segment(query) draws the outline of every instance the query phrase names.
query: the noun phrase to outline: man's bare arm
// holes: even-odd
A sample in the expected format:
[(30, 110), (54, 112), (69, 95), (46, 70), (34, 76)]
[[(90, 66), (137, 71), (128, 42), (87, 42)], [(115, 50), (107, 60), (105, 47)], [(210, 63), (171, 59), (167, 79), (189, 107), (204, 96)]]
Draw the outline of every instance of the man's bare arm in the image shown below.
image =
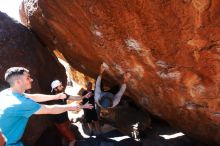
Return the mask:
[(52, 100), (65, 99), (66, 98), (66, 94), (62, 93), (56, 94), (58, 95), (53, 95), (39, 94), (26, 94), (25, 92), (25, 96), (32, 99), (33, 100), (37, 102), (43, 102)]
[(69, 100), (77, 101), (82, 100), (82, 97), (79, 95), (75, 95), (77, 96), (69, 96), (68, 99)]
[(36, 112), (34, 113), (37, 114), (59, 114), (67, 111), (71, 111), (78, 110), (84, 108), (88, 109), (92, 109), (94, 107), (90, 104), (86, 104), (81, 106), (82, 105), (68, 104), (66, 105), (41, 105), (41, 108)]
[(77, 101), (82, 100), (84, 98), (89, 98), (93, 95), (95, 95), (91, 92), (88, 92), (87, 94), (83, 96), (78, 95), (72, 96), (71, 94), (68, 98), (68, 100), (72, 100)]

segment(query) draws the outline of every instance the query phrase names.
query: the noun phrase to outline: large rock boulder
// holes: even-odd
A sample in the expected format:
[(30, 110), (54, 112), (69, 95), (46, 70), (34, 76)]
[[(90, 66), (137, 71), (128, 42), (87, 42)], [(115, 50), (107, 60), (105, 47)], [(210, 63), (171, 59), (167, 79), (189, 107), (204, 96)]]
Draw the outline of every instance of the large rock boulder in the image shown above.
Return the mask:
[(58, 49), (65, 57), (72, 66), (78, 70), (94, 78), (98, 75), (99, 69), (99, 65), (104, 61), (111, 66), (105, 78), (106, 81), (111, 84), (118, 82), (120, 75), (128, 71), (133, 75), (128, 85), (127, 93), (133, 100), (137, 104), (142, 108), (168, 121), (171, 125), (180, 129), (185, 133), (204, 142), (220, 144), (220, 55), (220, 13), (219, 9), (220, 1), (216, 0), (136, 0), (124, 1), (125, 0), (110, 1), (78, 0), (73, 1), (67, 0), (63, 1), (41, 0), (24, 0), (20, 11), (23, 23), (33, 29), (50, 50)]
[[(34, 35), (29, 29), (8, 17), (6, 14), (0, 12), (0, 59), (1, 57), (0, 64), (0, 88), (1, 90), (9, 86), (7, 84), (4, 80), (4, 76), (5, 72), (9, 67), (16, 66), (21, 66), (25, 67), (30, 70), (31, 76), (34, 79), (33, 86), (31, 93), (49, 93), (51, 89), (50, 86), (50, 82), (55, 78), (59, 78), (65, 81), (66, 80), (65, 71), (63, 67), (57, 61)], [(48, 126), (50, 122), (49, 121), (48, 116), (33, 116), (28, 124), (24, 137), (24, 143), (28, 145), (33, 145), (38, 138), (42, 133)]]

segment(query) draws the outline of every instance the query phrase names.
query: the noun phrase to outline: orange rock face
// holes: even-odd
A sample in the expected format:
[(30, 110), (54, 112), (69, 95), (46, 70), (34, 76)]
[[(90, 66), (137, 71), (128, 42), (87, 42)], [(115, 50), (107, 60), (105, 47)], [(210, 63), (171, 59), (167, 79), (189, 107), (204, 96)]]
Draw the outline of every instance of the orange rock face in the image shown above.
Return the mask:
[(110, 69), (105, 76), (108, 83), (112, 84), (119, 81), (119, 76), (125, 72), (130, 72), (133, 76), (128, 85), (127, 93), (133, 100), (137, 104), (143, 108), (164, 119), (174, 126), (180, 129), (185, 133), (204, 142), (220, 144), (220, 55), (220, 17), (219, 0), (133, 0), (126, 1), (124, 0), (110, 1), (78, 0), (72, 1), (66, 0), (61, 2), (49, 0), (24, 0), (20, 11), (24, 25), (31, 27), (48, 47), (50, 50), (58, 49), (65, 57), (74, 68), (94, 78), (98, 75), (99, 70), (99, 66), (103, 61), (110, 65)]

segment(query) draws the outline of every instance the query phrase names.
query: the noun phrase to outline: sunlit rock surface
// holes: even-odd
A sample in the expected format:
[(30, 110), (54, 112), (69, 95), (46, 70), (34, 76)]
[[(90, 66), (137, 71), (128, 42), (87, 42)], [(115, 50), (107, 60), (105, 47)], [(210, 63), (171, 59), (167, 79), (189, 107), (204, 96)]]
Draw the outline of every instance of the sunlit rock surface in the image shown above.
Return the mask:
[(104, 61), (110, 65), (110, 69), (104, 76), (105, 80), (110, 84), (115, 84), (120, 79), (120, 75), (129, 71), (132, 75), (126, 94), (132, 97), (133, 101), (141, 107), (162, 118), (169, 122), (171, 125), (180, 129), (185, 133), (204, 142), (220, 144), (220, 62), (220, 15), (220, 0), (133, 0), (127, 1), (123, 0), (111, 1), (77, 0), (73, 1), (67, 0), (63, 1), (41, 0), (24, 0), (20, 12), (24, 24), (32, 29), (37, 34), (50, 50), (58, 49), (65, 57), (72, 66), (78, 70), (94, 78), (98, 75), (99, 69), (99, 65)]
[[(31, 93), (50, 93), (51, 89), (50, 86), (50, 82), (55, 78), (65, 79), (65, 73), (64, 68), (59, 65), (57, 61), (52, 56), (46, 48), (40, 43), (29, 29), (8, 17), (6, 14), (0, 12), (0, 72), (0, 88), (1, 90), (9, 86), (7, 84), (4, 80), (4, 76), (5, 72), (9, 67), (16, 66), (20, 66), (25, 67), (30, 70), (31, 77), (34, 79), (33, 85)], [(24, 137), (24, 143), (28, 145), (33, 145), (34, 143), (42, 133), (46, 129), (49, 124), (48, 117), (46, 116), (33, 116), (28, 124)]]

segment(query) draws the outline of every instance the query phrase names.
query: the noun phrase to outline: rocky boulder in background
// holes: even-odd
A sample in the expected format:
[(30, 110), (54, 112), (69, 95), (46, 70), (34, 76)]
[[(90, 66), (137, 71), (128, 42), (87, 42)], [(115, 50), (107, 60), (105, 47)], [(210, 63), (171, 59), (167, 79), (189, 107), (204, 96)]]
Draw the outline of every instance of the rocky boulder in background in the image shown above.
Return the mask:
[(118, 83), (119, 76), (125, 72), (130, 72), (132, 75), (126, 94), (130, 96), (137, 105), (166, 120), (173, 126), (179, 128), (185, 133), (201, 141), (220, 144), (220, 55), (220, 17), (219, 0), (131, 0), (127, 1), (123, 0), (111, 1), (77, 0), (73, 1), (67, 0), (63, 1), (41, 0), (24, 0), (20, 11), (23, 23), (32, 29), (47, 46), (51, 50), (58, 49), (72, 66), (76, 69), (94, 78), (98, 75), (100, 63), (104, 61), (110, 65), (110, 69), (104, 76), (105, 80), (110, 84)]
[[(0, 59), (1, 57), (0, 64), (0, 88), (1, 90), (9, 86), (4, 80), (4, 75), (6, 70), (10, 67), (17, 66), (21, 66), (26, 68), (30, 70), (31, 77), (34, 79), (32, 90), (29, 92), (34, 93), (50, 93), (51, 89), (50, 87), (50, 83), (54, 78), (58, 78), (66, 82), (65, 70), (58, 62), (49, 52), (46, 47), (42, 45), (42, 44), (29, 29), (8, 17), (6, 14), (0, 12)], [(33, 116), (29, 122), (24, 136), (24, 144), (33, 145), (43, 132), (48, 126), (50, 122), (49, 121), (48, 116)]]

